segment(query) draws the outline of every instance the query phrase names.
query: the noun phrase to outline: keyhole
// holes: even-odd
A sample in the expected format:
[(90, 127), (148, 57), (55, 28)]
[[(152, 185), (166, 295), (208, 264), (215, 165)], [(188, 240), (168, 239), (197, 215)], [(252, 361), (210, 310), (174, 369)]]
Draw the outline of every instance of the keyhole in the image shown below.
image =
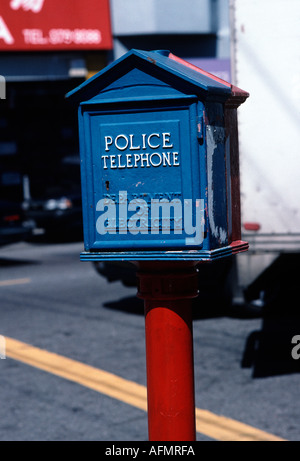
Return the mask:
[(105, 181), (106, 190), (108, 191), (109, 189), (109, 181)]

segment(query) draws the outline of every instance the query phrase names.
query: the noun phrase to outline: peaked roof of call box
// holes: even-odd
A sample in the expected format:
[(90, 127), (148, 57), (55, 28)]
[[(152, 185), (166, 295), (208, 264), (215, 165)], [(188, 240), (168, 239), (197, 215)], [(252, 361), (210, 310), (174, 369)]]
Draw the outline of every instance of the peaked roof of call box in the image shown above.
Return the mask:
[[(188, 94), (196, 94), (209, 99), (217, 99), (223, 101), (230, 99), (236, 99), (236, 106), (243, 102), (248, 97), (248, 93), (235, 87), (229, 83), (177, 57), (167, 50), (145, 51), (133, 49), (103, 69), (85, 82), (67, 94), (67, 98), (75, 99), (79, 103), (93, 98), (97, 95), (110, 89), (112, 84), (123, 77), (134, 69), (138, 69), (142, 71), (146, 74), (154, 76), (158, 79), (164, 81), (169, 87), (176, 88)], [(133, 78), (131, 81), (127, 81), (127, 87), (131, 86), (133, 89), (139, 82)]]

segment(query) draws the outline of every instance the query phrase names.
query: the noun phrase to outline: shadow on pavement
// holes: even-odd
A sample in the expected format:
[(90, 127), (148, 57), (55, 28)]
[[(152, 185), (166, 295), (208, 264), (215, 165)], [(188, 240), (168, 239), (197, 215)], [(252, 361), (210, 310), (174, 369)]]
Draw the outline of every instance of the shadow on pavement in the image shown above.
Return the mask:
[(117, 301), (115, 301), (104, 303), (105, 308), (117, 310), (131, 314), (140, 315), (144, 315), (144, 305), (143, 300), (133, 296), (123, 298)]
[[(255, 330), (246, 338), (245, 347), (242, 353), (241, 368), (253, 368), (253, 378), (262, 378), (270, 376), (294, 373), (300, 373), (300, 346), (291, 342), (295, 336), (300, 335), (300, 319), (299, 315), (288, 315), (269, 313), (267, 308), (263, 309), (262, 313), (247, 307), (232, 309), (229, 314), (215, 306), (209, 306), (205, 309), (199, 309), (199, 305), (196, 302), (193, 308), (193, 319), (195, 320), (219, 318), (223, 317), (240, 319), (241, 321), (253, 318), (262, 318), (262, 325), (260, 330)], [(144, 305), (142, 300), (134, 296), (130, 296), (119, 300), (105, 303), (104, 307), (108, 309), (118, 310), (133, 315), (144, 316)], [(291, 354), (294, 347), (294, 357), (299, 356), (297, 361)]]
[(12, 257), (11, 258), (7, 257), (1, 257), (0, 255), (0, 267), (4, 267), (21, 266), (41, 264), (41, 262), (37, 260), (28, 260), (20, 259)]
[(262, 309), (262, 321), (261, 330), (252, 332), (248, 337), (245, 346), (242, 362), (242, 367), (253, 367), (253, 377), (257, 378), (283, 374), (296, 373), (300, 373), (300, 347), (297, 348), (296, 340), (296, 336), (300, 335), (300, 316), (298, 296), (299, 296), (298, 277), (299, 255), (287, 254), (279, 257), (248, 289), (246, 293), (246, 297), (253, 297), (258, 296), (259, 291), (263, 288), (264, 298), (264, 305)]
[[(253, 331), (248, 337), (246, 342), (242, 360), (242, 368), (253, 368), (253, 378), (260, 378), (277, 375), (296, 373), (300, 373), (300, 354), (297, 350), (296, 345), (292, 343), (292, 339), (299, 334), (299, 317), (279, 316), (277, 317), (265, 317), (262, 322), (262, 327), (260, 331)], [(291, 355), (294, 348), (294, 355), (296, 359)]]

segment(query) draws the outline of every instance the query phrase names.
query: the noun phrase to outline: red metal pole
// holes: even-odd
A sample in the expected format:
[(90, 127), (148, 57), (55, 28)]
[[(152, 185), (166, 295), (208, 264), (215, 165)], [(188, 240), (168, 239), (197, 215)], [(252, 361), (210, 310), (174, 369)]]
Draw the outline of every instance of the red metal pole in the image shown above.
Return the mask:
[(192, 299), (198, 295), (198, 279), (195, 267), (190, 264), (181, 263), (163, 266), (158, 262), (150, 264), (139, 264), (139, 291), (138, 296), (144, 299), (145, 309), (146, 349), (148, 406), (148, 428), (150, 441), (196, 441), (193, 347), (192, 314)]

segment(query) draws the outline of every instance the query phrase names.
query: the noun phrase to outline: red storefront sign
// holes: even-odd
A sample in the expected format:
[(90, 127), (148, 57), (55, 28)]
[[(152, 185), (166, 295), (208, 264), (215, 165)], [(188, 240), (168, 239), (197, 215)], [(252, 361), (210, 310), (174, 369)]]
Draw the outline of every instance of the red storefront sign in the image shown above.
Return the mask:
[(1, 0), (0, 9), (0, 51), (66, 50), (89, 49), (111, 49), (112, 45), (109, 0)]

